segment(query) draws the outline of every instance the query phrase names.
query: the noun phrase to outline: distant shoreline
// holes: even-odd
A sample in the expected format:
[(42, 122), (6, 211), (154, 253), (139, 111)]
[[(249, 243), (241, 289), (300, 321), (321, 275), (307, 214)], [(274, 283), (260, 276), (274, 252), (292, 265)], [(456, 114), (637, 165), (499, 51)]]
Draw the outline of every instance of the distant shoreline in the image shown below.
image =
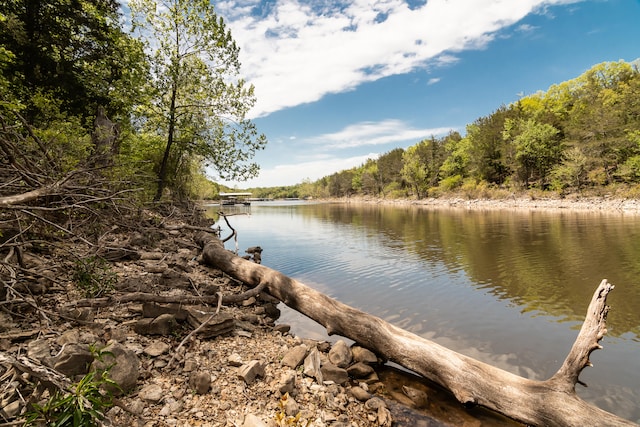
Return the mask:
[(355, 204), (373, 204), (403, 206), (411, 206), (440, 209), (491, 210), (520, 210), (558, 212), (574, 212), (620, 214), (640, 215), (640, 199), (619, 199), (607, 197), (581, 197), (575, 196), (564, 198), (541, 198), (519, 197), (500, 199), (465, 199), (461, 197), (448, 197), (419, 199), (389, 199), (370, 197), (356, 196), (351, 197), (327, 199), (328, 202)]

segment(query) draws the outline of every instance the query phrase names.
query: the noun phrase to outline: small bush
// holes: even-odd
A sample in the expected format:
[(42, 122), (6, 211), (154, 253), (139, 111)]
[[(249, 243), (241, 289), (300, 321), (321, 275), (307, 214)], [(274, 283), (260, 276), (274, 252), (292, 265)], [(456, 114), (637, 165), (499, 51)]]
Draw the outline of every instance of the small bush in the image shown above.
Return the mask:
[(463, 180), (462, 176), (460, 175), (456, 175), (448, 177), (447, 177), (441, 180), (439, 186), (442, 190), (447, 191), (452, 190), (458, 187), (462, 184)]
[(55, 392), (43, 405), (33, 404), (33, 410), (26, 414), (25, 426), (39, 426), (44, 424), (49, 427), (94, 427), (102, 425), (100, 421), (104, 419), (106, 410), (113, 406), (112, 394), (104, 390), (104, 386), (117, 387), (117, 384), (108, 378), (109, 369), (99, 374), (93, 371), (85, 375), (75, 386), (70, 393)]
[(95, 298), (107, 294), (113, 290), (118, 276), (112, 271), (109, 263), (103, 259), (98, 257), (89, 257), (89, 258), (78, 260), (76, 263), (73, 279), (79, 289), (83, 291), (86, 297), (91, 298)]

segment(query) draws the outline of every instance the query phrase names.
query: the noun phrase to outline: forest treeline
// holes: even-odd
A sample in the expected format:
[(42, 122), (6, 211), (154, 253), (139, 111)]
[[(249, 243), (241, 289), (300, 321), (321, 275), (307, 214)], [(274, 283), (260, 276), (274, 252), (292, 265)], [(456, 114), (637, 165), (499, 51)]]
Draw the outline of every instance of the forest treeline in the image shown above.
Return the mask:
[(516, 102), (498, 109), (466, 126), (464, 136), (455, 131), (441, 138), (429, 137), (406, 149), (396, 148), (357, 167), (326, 176), (314, 182), (307, 181), (292, 187), (250, 189), (258, 197), (336, 197), (365, 196), (395, 198), (412, 197), (416, 198), (435, 197), (445, 194), (458, 194), (470, 197), (498, 197), (525, 192), (549, 192), (561, 196), (567, 193), (613, 194), (622, 197), (637, 197), (640, 193), (640, 74), (638, 67), (640, 59), (630, 63), (624, 61), (600, 63), (578, 77), (552, 86), (546, 91), (522, 97)]
[[(36, 191), (44, 194), (61, 185), (89, 187), (89, 175), (116, 189), (136, 189), (135, 194), (142, 201), (169, 199), (188, 200), (218, 193), (217, 185), (205, 177), (205, 170), (220, 179), (242, 180), (256, 176), (260, 167), (252, 161), (256, 151), (265, 148), (266, 139), (247, 118), (247, 113), (255, 103), (254, 88), (239, 77), (239, 49), (223, 19), (217, 16), (209, 0), (169, 0), (162, 2), (162, 8), (155, 0), (130, 0), (123, 7), (118, 0), (9, 0), (0, 3), (0, 172), (3, 184), (0, 188), (0, 196), (11, 196)], [(69, 179), (78, 180), (80, 176), (86, 177), (82, 183), (70, 184)]]

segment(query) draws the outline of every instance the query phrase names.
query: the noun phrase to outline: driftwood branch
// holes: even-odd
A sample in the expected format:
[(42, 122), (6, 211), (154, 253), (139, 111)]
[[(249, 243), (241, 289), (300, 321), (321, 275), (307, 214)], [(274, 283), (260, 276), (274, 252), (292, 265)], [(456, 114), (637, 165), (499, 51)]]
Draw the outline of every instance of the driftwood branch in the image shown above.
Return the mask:
[(606, 296), (613, 286), (605, 280), (598, 286), (588, 310), (584, 325), (567, 359), (556, 375), (546, 381), (537, 381), (524, 378), (453, 351), (388, 323), (379, 318), (348, 306), (272, 269), (246, 260), (225, 249), (221, 242), (201, 233), (197, 238), (203, 249), (204, 262), (252, 286), (266, 285), (266, 290), (285, 304), (324, 326), (329, 334), (339, 334), (367, 347), (381, 356), (419, 374), (451, 391), (458, 401), (466, 405), (481, 405), (527, 425), (550, 426), (584, 426), (589, 425), (630, 426), (635, 424), (587, 403), (576, 394), (574, 388), (581, 370), (589, 364), (588, 357), (593, 350), (599, 348), (598, 342), (606, 332), (605, 323), (607, 311)]
[(81, 299), (67, 305), (66, 307), (103, 307), (132, 302), (178, 303), (185, 304), (212, 304), (221, 302), (223, 304), (234, 304), (239, 303), (257, 295), (266, 289), (266, 282), (239, 294), (225, 295), (220, 298), (216, 295), (206, 296), (185, 296), (171, 295), (173, 296), (151, 294), (142, 292), (134, 292), (126, 294), (97, 298)]

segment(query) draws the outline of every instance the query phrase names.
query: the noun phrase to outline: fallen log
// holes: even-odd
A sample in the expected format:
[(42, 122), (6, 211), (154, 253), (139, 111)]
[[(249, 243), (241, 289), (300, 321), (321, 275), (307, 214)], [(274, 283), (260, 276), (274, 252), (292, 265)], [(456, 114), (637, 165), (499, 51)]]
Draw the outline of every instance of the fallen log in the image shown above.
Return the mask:
[(464, 405), (480, 405), (528, 425), (547, 426), (584, 426), (588, 425), (631, 426), (636, 424), (589, 404), (576, 394), (575, 385), (583, 368), (590, 365), (589, 356), (593, 350), (601, 348), (599, 342), (606, 332), (605, 322), (608, 308), (605, 297), (614, 287), (604, 279), (597, 288), (589, 305), (584, 323), (574, 344), (561, 368), (549, 380), (539, 381), (527, 379), (458, 353), (392, 325), (379, 318), (339, 302), (299, 282), (265, 266), (248, 261), (225, 249), (221, 241), (203, 233), (197, 236), (197, 241), (203, 248), (203, 259), (206, 264), (219, 269), (251, 286), (266, 285), (266, 290), (282, 302), (325, 327), (329, 335), (337, 334), (348, 338), (382, 356), (446, 388)]

